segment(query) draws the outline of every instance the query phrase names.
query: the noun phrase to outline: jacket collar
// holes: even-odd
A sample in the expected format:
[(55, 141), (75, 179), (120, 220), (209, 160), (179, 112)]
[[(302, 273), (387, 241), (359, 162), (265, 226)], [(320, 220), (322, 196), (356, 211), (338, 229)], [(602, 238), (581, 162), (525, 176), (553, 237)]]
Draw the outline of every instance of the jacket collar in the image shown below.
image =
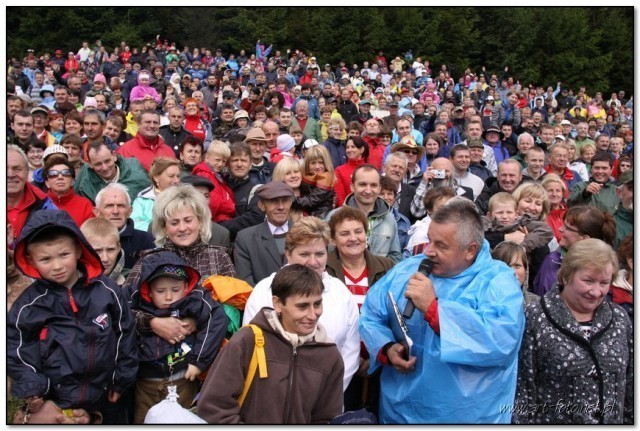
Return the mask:
[(587, 338), (584, 332), (560, 295), (559, 285), (556, 282), (551, 291), (540, 299), (543, 310), (552, 324), (565, 333), (571, 334), (572, 337), (576, 337), (582, 339), (588, 343), (600, 334), (607, 329), (613, 318), (613, 312), (611, 304), (606, 300), (597, 308), (593, 316), (591, 337)]

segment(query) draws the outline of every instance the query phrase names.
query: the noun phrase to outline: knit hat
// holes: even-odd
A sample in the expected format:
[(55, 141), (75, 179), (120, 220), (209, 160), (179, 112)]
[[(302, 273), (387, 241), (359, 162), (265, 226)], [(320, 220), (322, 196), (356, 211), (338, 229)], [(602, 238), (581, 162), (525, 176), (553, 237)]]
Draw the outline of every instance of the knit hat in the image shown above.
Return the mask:
[(95, 75), (93, 82), (100, 82), (106, 85), (107, 84), (106, 79), (104, 74), (100, 73), (99, 73)]
[(89, 107), (96, 108), (97, 108), (97, 102), (94, 96), (87, 96), (84, 101), (84, 105), (82, 105), (86, 108), (91, 108)]
[(278, 137), (276, 143), (277, 148), (282, 151), (285, 152), (290, 150), (294, 148), (295, 144), (295, 141), (293, 137), (292, 137), (288, 134), (283, 134), (279, 136)]
[(68, 154), (65, 148), (57, 143), (46, 148), (43, 154), (42, 158), (43, 162), (46, 161), (47, 157), (53, 154), (64, 154), (68, 159)]

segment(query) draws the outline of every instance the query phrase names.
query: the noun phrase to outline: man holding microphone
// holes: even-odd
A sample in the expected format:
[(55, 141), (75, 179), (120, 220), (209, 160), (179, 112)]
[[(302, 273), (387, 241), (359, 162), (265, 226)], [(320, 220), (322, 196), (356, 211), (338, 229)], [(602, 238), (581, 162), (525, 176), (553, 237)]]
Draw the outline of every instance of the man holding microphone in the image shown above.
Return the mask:
[[(382, 366), (381, 382), (380, 423), (510, 423), (516, 383), (518, 352), (524, 328), (523, 296), (513, 271), (505, 265), (491, 258), (489, 246), (484, 237), (480, 216), (471, 200), (455, 197), (433, 214), (428, 233), (429, 241), (426, 256), (431, 262), (431, 276), (416, 272), (425, 255), (418, 255), (400, 262), (369, 290), (361, 310), (359, 331), (371, 357), (370, 374)], [(403, 311), (410, 298), (416, 309), (406, 323), (413, 344), (410, 353), (396, 340), (390, 327), (390, 320), (395, 318), (388, 291)]]

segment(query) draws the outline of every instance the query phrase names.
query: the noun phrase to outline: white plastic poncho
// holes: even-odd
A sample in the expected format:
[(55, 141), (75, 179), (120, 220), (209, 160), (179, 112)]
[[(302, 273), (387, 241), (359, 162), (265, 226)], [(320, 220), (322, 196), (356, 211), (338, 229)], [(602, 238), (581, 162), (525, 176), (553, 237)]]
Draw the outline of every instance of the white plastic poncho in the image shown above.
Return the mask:
[[(436, 334), (418, 309), (407, 322), (409, 335), (414, 341), (412, 355), (417, 357), (415, 370), (405, 374), (398, 373), (392, 366), (383, 366), (381, 378), (380, 423), (509, 423), (515, 394), (518, 354), (524, 328), (523, 296), (513, 271), (506, 265), (491, 258), (488, 244), (485, 240), (473, 266), (452, 278), (429, 277), (433, 282), (438, 303), (440, 335)], [(383, 364), (376, 360), (379, 350), (394, 338), (387, 324), (389, 314), (387, 291), (392, 293), (401, 311), (407, 302), (404, 293), (406, 284), (426, 256), (421, 254), (400, 262), (370, 289), (361, 310), (360, 334), (371, 356), (370, 374)]]

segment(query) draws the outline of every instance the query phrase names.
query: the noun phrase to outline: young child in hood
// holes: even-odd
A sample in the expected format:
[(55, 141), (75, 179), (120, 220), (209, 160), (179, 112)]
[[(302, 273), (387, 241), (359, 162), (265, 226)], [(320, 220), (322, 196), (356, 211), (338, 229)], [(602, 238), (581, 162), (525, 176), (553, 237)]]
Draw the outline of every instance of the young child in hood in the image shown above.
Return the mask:
[(138, 330), (138, 353), (140, 360), (138, 379), (136, 385), (134, 423), (141, 424), (150, 408), (166, 398), (168, 385), (176, 385), (180, 405), (188, 409), (198, 391), (197, 376), (207, 369), (214, 361), (226, 332), (228, 320), (222, 306), (211, 297), (211, 293), (200, 288), (195, 288), (201, 276), (195, 269), (189, 266), (178, 256), (170, 251), (150, 254), (143, 258), (139, 284), (128, 286), (131, 300), (131, 308), (159, 318), (173, 317), (177, 319), (192, 318), (195, 322), (195, 331), (185, 335), (180, 335), (169, 341), (151, 331)]
[(276, 163), (280, 161), (284, 157), (294, 157), (295, 147), (296, 142), (294, 138), (288, 134), (279, 135), (276, 141), (276, 147), (270, 150), (270, 161)]
[(13, 304), (7, 320), (7, 367), (9, 376), (13, 378), (12, 395), (25, 400), (25, 414), (37, 412), (47, 399), (63, 409), (83, 409), (97, 415), (109, 403), (116, 403), (123, 392), (134, 383), (138, 367), (135, 343), (134, 322), (125, 296), (120, 288), (105, 275), (100, 260), (70, 216), (63, 210), (39, 210), (29, 218), (16, 244), (14, 258), (16, 266), (26, 275), (35, 280)]

